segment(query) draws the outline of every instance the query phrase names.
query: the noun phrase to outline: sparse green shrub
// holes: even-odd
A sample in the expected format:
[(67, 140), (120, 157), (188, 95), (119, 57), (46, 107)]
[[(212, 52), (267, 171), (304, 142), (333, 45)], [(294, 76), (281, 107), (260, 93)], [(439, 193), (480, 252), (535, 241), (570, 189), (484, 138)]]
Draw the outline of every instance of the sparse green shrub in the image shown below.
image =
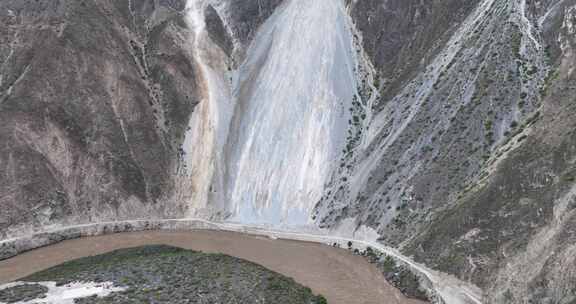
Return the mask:
[(317, 295), (315, 300), (314, 303), (317, 304), (326, 304), (328, 303), (326, 298), (325, 297), (321, 295)]
[(382, 265), (385, 272), (391, 272), (395, 270), (396, 264), (394, 260), (391, 256), (386, 256), (386, 257), (383, 262)]

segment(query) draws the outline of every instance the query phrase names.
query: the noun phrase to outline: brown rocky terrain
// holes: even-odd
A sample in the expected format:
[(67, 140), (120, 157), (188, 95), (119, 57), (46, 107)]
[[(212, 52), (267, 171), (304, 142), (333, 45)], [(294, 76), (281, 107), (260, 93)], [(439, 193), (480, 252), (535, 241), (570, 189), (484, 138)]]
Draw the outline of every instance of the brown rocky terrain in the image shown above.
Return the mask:
[(77, 221), (89, 221), (97, 217), (140, 217), (152, 214), (178, 214), (183, 206), (161, 206), (173, 187), (172, 176), (179, 145), (188, 118), (199, 99), (196, 86), (197, 70), (186, 46), (188, 29), (183, 20), (184, 1), (136, 1), (133, 7), (130, 1), (2, 1), (1, 6), (1, 41), (0, 54), (2, 63), (1, 94), (1, 193), (0, 200), (5, 211), (0, 216), (2, 231), (27, 223), (46, 224), (55, 219), (73, 219)]
[(49, 226), (138, 218), (175, 218), (192, 216), (300, 229), (302, 225), (349, 233), (366, 231), (430, 267), (453, 274), (484, 289), (486, 303), (571, 303), (576, 300), (575, 246), (576, 142), (573, 93), (576, 2), (572, 0), (367, 0), (323, 2), (319, 0), (212, 0), (208, 1), (128, 0), (53, 1), (3, 0), (0, 4), (0, 234), (4, 238)]

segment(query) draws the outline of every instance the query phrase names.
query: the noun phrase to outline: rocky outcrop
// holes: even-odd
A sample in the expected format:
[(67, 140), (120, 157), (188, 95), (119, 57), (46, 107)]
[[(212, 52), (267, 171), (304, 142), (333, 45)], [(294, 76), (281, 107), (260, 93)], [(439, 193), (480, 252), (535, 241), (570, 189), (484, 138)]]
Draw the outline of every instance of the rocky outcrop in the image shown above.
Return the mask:
[(445, 45), (450, 36), (459, 25), (472, 11), (479, 2), (467, 0), (426, 1), (414, 0), (391, 0), (387, 1), (373, 0), (364, 0), (362, 1), (348, 1), (350, 14), (361, 37), (361, 45), (373, 64), (378, 77), (383, 79), (377, 89), (381, 89), (384, 99), (392, 97), (412, 78), (428, 65)]
[(0, 214), (0, 231), (4, 234), (24, 223), (44, 225), (64, 218), (74, 222), (94, 220), (100, 218), (137, 217), (178, 213), (182, 206), (167, 207), (160, 204), (170, 193), (173, 168), (184, 129), (198, 99), (197, 72), (187, 47), (187, 26), (183, 21), (184, 1), (83, 1), (3, 1), (0, 5), (1, 31), (0, 126), (0, 201), (3, 210)]
[[(206, 77), (193, 50), (194, 30), (187, 20), (187, 1), (126, 0), (122, 1), (5, 1), (0, 4), (0, 63), (0, 143), (0, 203), (3, 207), (0, 213), (0, 235), (11, 235), (29, 226), (38, 227), (55, 223), (70, 224), (114, 219), (178, 217), (189, 215), (190, 203), (181, 199), (182, 183), (179, 178), (185, 157), (183, 147), (193, 111), (206, 94)], [(212, 41), (230, 56), (246, 48), (258, 27), (281, 1), (265, 4), (231, 2), (228, 11), (217, 5), (205, 7), (206, 29)], [(230, 28), (223, 20), (235, 20), (236, 25)], [(239, 41), (246, 46), (234, 47), (234, 41)]]
[(573, 86), (575, 1), (571, 0), (491, 0), (473, 1), (367, 0), (328, 2), (323, 0), (71, 1), (4, 1), (0, 5), (0, 233), (4, 236), (20, 233), (24, 227), (123, 219), (197, 216), (255, 224), (361, 233), (397, 247), (432, 267), (473, 282), (487, 290), (487, 303), (569, 303), (576, 289), (574, 272), (560, 270), (574, 265), (574, 240), (575, 130), (571, 90)]
[[(271, 0), (263, 1), (259, 0), (253, 1), (233, 0), (229, 0), (224, 2), (225, 12), (227, 23), (229, 26), (233, 36), (244, 49), (247, 48), (261, 26), (276, 10), (285, 0)], [(240, 54), (242, 54), (243, 50), (240, 50)]]
[(539, 90), (542, 105), (529, 120), (520, 126), (524, 131), (511, 140), (512, 144), (504, 145), (486, 166), (485, 173), (449, 210), (439, 213), (421, 235), (410, 243), (410, 251), (436, 267), (458, 273), (464, 277), (473, 279), (493, 290), (488, 299), (489, 303), (568, 303), (574, 300), (576, 274), (572, 271), (574, 263), (573, 252), (575, 203), (574, 176), (574, 156), (576, 145), (574, 106), (569, 97), (574, 77), (572, 70), (574, 64), (573, 49), (574, 43), (570, 33), (575, 3), (568, 1), (532, 3), (538, 10), (531, 16), (532, 20), (538, 20), (549, 69), (548, 75)]
[(211, 5), (207, 5), (204, 12), (207, 31), (213, 41), (225, 52), (227, 56), (231, 56), (231, 53), (234, 49), (232, 38), (228, 32), (220, 16), (215, 8)]
[[(573, 1), (482, 1), (473, 6), (461, 2), (448, 12), (433, 4), (402, 2), (405, 7), (388, 0), (386, 5), (373, 4), (372, 10), (391, 11), (405, 17), (405, 10), (422, 17), (406, 26), (402, 39), (381, 42), (398, 47), (398, 58), (374, 53), (375, 26), (384, 27), (377, 14), (357, 19), (360, 38), (375, 70), (374, 84), (365, 86), (364, 100), (379, 96), (373, 107), (373, 118), (363, 132), (368, 133), (350, 141), (349, 155), (343, 158), (343, 170), (336, 174), (317, 210), (321, 225), (331, 227), (347, 218), (356, 218), (356, 226), (367, 225), (374, 227), (386, 242), (396, 244), (409, 254), (437, 269), (456, 274), (485, 288), (488, 303), (569, 303), (576, 288), (574, 272), (563, 270), (573, 268), (572, 252), (574, 199), (574, 121), (572, 105), (567, 100), (572, 86), (573, 46), (572, 36)], [(423, 49), (407, 41), (420, 35), (435, 38)], [(441, 15), (451, 21), (451, 26), (433, 20)], [(370, 1), (351, 3), (352, 9), (368, 5)], [(401, 63), (400, 71), (393, 74), (396, 60)], [(418, 27), (418, 20), (428, 20), (425, 27)], [(401, 79), (406, 74), (410, 80)]]
[[(348, 3), (358, 31), (357, 40), (368, 58), (371, 67), (361, 72), (362, 85), (358, 109), (353, 109), (356, 127), (349, 132), (348, 143), (341, 160), (341, 169), (335, 173), (316, 209), (316, 215), (322, 227), (349, 226), (348, 219), (354, 218), (356, 228), (366, 225), (378, 230), (382, 240), (395, 245), (433, 267), (475, 282), (487, 290), (487, 303), (521, 303), (528, 301), (543, 303), (569, 302), (575, 286), (574, 274), (553, 266), (570, 268), (575, 261), (569, 257), (573, 247), (563, 242), (571, 238), (574, 182), (572, 106), (563, 102), (571, 88), (572, 43), (567, 32), (571, 31), (572, 1), (483, 1), (476, 3), (401, 1), (358, 1)], [(386, 26), (389, 19), (401, 18), (408, 21), (398, 27)]]

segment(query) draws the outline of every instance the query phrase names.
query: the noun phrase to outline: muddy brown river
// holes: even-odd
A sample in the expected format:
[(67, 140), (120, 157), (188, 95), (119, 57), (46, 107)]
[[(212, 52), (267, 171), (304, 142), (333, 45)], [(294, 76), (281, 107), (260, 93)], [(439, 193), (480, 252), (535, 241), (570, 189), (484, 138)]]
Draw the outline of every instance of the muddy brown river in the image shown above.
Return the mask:
[(290, 277), (302, 284), (309, 287), (316, 293), (324, 295), (330, 304), (420, 304), (425, 302), (408, 299), (386, 282), (382, 274), (362, 257), (352, 255), (346, 250), (314, 243), (285, 240), (273, 240), (268, 238), (229, 232), (211, 231), (189, 231), (187, 232), (141, 232), (116, 234), (71, 240), (31, 251), (0, 262), (0, 284), (10, 282), (30, 274), (67, 261), (87, 256), (101, 254), (117, 249), (156, 244), (165, 244), (200, 251), (226, 254), (254, 262), (272, 270)]

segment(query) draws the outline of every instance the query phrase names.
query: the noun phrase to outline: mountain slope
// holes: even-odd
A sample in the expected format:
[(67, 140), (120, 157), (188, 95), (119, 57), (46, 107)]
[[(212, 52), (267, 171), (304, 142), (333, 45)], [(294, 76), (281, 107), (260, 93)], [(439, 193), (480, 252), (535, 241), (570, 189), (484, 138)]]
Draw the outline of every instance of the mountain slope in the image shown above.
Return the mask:
[(1, 141), (1, 200), (4, 211), (0, 216), (1, 230), (18, 229), (18, 224), (33, 223), (41, 225), (68, 218), (73, 222), (95, 220), (101, 217), (112, 218), (178, 212), (181, 206), (160, 206), (155, 204), (166, 196), (171, 187), (173, 159), (186, 122), (198, 100), (195, 83), (197, 72), (187, 48), (186, 29), (182, 13), (183, 1), (165, 1), (160, 5), (143, 1), (133, 5), (127, 1), (2, 1), (2, 35), (1, 52), (2, 72), (0, 89)]
[(362, 235), (396, 247), (429, 266), (473, 282), (486, 290), (486, 303), (571, 303), (576, 289), (574, 266), (574, 240), (575, 130), (571, 91), (573, 87), (575, 1), (567, 0), (456, 1), (384, 0), (329, 1), (321, 0), (200, 0), (178, 1), (5, 1), (0, 4), (0, 124), (0, 205), (0, 232), (4, 237), (47, 226), (131, 218), (196, 217), (293, 229), (324, 229), (333, 233)]

